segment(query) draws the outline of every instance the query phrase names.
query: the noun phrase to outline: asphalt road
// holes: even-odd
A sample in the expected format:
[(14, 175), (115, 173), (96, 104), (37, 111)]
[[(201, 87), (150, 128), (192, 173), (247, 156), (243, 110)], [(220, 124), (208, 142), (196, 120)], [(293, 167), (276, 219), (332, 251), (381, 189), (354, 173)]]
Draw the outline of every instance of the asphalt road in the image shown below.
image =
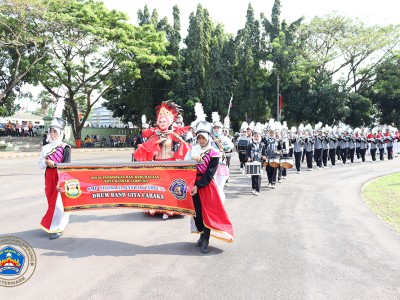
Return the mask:
[[(177, 217), (164, 221), (159, 217), (149, 217), (136, 210), (108, 210), (77, 212), (71, 215), (69, 224), (62, 238), (52, 241), (39, 227), (39, 223), (47, 208), (45, 196), (43, 171), (37, 168), (38, 157), (20, 157), (0, 160), (0, 236), (11, 235), (24, 239), (34, 248), (37, 258), (37, 267), (32, 277), (20, 286), (10, 288), (0, 287), (0, 299), (226, 299), (400, 299), (400, 234), (393, 231), (367, 208), (360, 197), (363, 184), (373, 178), (400, 170), (400, 157), (390, 162), (347, 165), (297, 174), (290, 171), (287, 179), (274, 190), (266, 189), (266, 178), (259, 197), (252, 195), (250, 179), (239, 173), (237, 157), (233, 158), (231, 178), (225, 190), (227, 197), (225, 205), (233, 223), (236, 241), (232, 244), (211, 239), (209, 255), (202, 255), (195, 244), (198, 237), (189, 233), (189, 217)], [(74, 162), (130, 162), (130, 151), (72, 153)]]

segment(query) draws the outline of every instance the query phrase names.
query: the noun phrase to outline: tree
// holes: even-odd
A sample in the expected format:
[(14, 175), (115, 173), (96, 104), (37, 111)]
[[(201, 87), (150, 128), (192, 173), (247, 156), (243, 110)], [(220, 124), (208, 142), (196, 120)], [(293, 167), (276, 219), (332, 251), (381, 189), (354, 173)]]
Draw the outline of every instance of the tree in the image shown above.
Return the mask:
[(232, 111), (232, 116), (234, 120), (240, 121), (263, 120), (266, 112), (265, 97), (263, 91), (263, 87), (265, 82), (260, 71), (261, 50), (260, 31), (260, 22), (255, 18), (253, 7), (249, 3), (247, 10), (245, 27), (239, 30), (235, 40), (236, 52), (236, 81), (234, 97), (235, 101), (234, 108)]
[(183, 91), (186, 95), (186, 98), (190, 101), (196, 102), (196, 99), (201, 100), (205, 108), (209, 109), (211, 103), (204, 102), (205, 98), (205, 89), (206, 71), (209, 66), (209, 50), (210, 52), (209, 42), (211, 38), (211, 22), (209, 18), (208, 11), (198, 4), (196, 14), (192, 13), (189, 18), (189, 23), (188, 34), (184, 41), (187, 47), (184, 55), (185, 63), (183, 66), (184, 71), (183, 86)]
[(373, 105), (372, 101), (368, 98), (361, 95), (357, 93), (349, 93), (347, 97), (348, 97), (347, 101), (349, 110), (348, 114), (346, 118), (344, 118), (344, 122), (354, 127), (360, 127), (373, 124), (376, 122), (373, 118), (376, 114), (376, 110)]
[(0, 3), (0, 64), (2, 67), (0, 69), (0, 115), (8, 115), (12, 114), (15, 108), (14, 101), (16, 95), (20, 90), (21, 85), (25, 82), (28, 75), (38, 63), (42, 60), (45, 55), (47, 50), (46, 46), (49, 41), (49, 36), (46, 34), (47, 30), (47, 8), (43, 1), (37, 0), (2, 0)]
[(131, 81), (141, 77), (138, 65), (145, 62), (158, 66), (161, 74), (163, 66), (171, 62), (161, 54), (165, 51), (164, 37), (156, 32), (152, 26), (134, 27), (128, 23), (126, 15), (120, 12), (107, 10), (101, 2), (75, 0), (66, 2), (61, 0), (51, 2), (51, 10), (54, 14), (54, 20), (48, 34), (53, 39), (46, 65), (36, 71), (37, 80), (56, 98), (65, 98), (67, 120), (72, 126), (72, 131), (75, 139), (81, 139), (81, 131), (92, 108), (102, 97), (109, 90), (120, 86), (123, 82), (120, 78), (130, 77)]
[(363, 88), (367, 86), (374, 77), (374, 68), (381, 63), (388, 54), (399, 45), (400, 37), (400, 25), (376, 26), (367, 26), (362, 22), (358, 20), (354, 20), (335, 14), (320, 17), (316, 17), (308, 24), (302, 28), (302, 33), (306, 39), (308, 56), (310, 60), (318, 62), (317, 68), (320, 70), (326, 70), (332, 75), (341, 75), (347, 87), (355, 92), (362, 91)]
[(261, 15), (264, 32), (262, 36), (265, 40), (261, 43), (265, 47), (262, 52), (261, 61), (268, 61), (273, 63), (273, 72), (267, 71), (268, 78), (267, 93), (269, 106), (273, 111), (277, 111), (277, 90), (275, 87), (279, 80), (280, 93), (285, 100), (282, 114), (282, 118), (290, 124), (294, 120), (301, 119), (307, 93), (309, 92), (312, 69), (312, 66), (304, 62), (302, 55), (304, 48), (304, 44), (300, 34), (300, 29), (303, 18), (300, 18), (288, 25), (286, 20), (280, 21), (281, 5), (279, 0), (276, 0), (273, 7), (271, 17), (271, 23), (263, 14)]
[(229, 101), (232, 91), (232, 82), (233, 84), (232, 76), (233, 74), (229, 72), (231, 69), (231, 62), (228, 57), (225, 57), (226, 53), (225, 50), (229, 40), (229, 37), (224, 32), (222, 25), (218, 24), (212, 33), (209, 46), (210, 48), (209, 66), (206, 70), (205, 81), (205, 97), (204, 102), (210, 105), (209, 109), (212, 111), (218, 111), (222, 118), (226, 115), (228, 108)]
[(376, 106), (378, 113), (376, 116), (381, 124), (400, 124), (400, 52), (394, 52), (383, 61), (376, 69), (376, 75), (375, 80), (371, 83), (369, 88), (365, 92), (365, 96), (369, 97)]
[[(141, 27), (149, 27), (156, 30), (157, 34), (164, 39), (166, 38), (169, 44), (164, 40), (165, 45), (164, 52), (166, 51), (167, 56), (171, 63), (169, 64), (160, 72), (160, 65), (145, 61), (138, 63), (137, 67), (141, 70), (140, 77), (134, 80), (128, 75), (120, 73), (119, 78), (122, 84), (106, 93), (105, 98), (109, 100), (105, 103), (106, 107), (114, 112), (114, 115), (122, 118), (126, 122), (130, 121), (136, 124), (140, 123), (141, 117), (144, 113), (148, 120), (154, 120), (155, 114), (154, 108), (162, 101), (171, 99), (170, 94), (174, 84), (177, 71), (178, 58), (174, 55), (174, 51), (179, 51), (179, 32), (180, 28), (179, 19), (179, 9), (174, 6), (174, 26), (172, 27), (168, 22), (167, 18), (157, 19), (158, 14), (156, 10), (153, 11), (151, 20), (148, 18), (140, 19), (147, 14), (148, 8), (146, 5), (143, 11), (139, 10), (138, 14)], [(178, 35), (175, 31), (178, 30)]]

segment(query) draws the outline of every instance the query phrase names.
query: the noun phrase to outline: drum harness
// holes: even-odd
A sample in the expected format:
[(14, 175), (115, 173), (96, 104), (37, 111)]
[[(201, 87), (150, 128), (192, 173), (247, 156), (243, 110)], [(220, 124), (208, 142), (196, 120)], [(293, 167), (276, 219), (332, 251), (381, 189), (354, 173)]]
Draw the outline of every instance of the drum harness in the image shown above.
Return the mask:
[(262, 142), (256, 143), (257, 142), (253, 142), (252, 145), (251, 153), (250, 155), (253, 162), (256, 161), (260, 161), (261, 163), (261, 152), (264, 145)]

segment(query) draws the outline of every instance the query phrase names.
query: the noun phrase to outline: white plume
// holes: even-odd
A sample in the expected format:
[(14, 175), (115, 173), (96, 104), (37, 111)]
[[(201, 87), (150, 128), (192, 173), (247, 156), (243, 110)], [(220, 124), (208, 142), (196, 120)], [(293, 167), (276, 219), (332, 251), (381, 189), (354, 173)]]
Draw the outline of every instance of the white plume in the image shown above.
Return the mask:
[(207, 120), (206, 119), (206, 113), (205, 115), (204, 110), (202, 104), (199, 102), (198, 101), (195, 105), (194, 110), (195, 110), (196, 120), (198, 122)]
[(272, 117), (269, 121), (269, 125), (268, 123), (269, 127), (272, 127), (274, 124), (275, 121)]
[(57, 103), (56, 109), (54, 115), (54, 117), (62, 118), (62, 114), (65, 106), (65, 100), (62, 98), (60, 98)]
[(315, 127), (315, 130), (320, 130), (322, 127), (322, 122), (320, 121), (315, 125), (314, 129)]
[(339, 121), (338, 129), (343, 131), (346, 130), (347, 125), (341, 121)]
[(312, 131), (312, 127), (311, 124), (308, 124), (304, 127), (305, 131)]
[(229, 129), (230, 127), (230, 119), (228, 115), (224, 118), (224, 127)]
[(247, 129), (249, 126), (247, 122), (245, 121), (244, 121), (241, 126), (240, 130), (243, 131), (243, 130), (247, 130)]
[(251, 130), (255, 130), (254, 129), (255, 124), (253, 120), (251, 123), (250, 121), (249, 127)]
[(261, 134), (263, 129), (263, 125), (259, 122), (257, 122), (254, 128), (254, 131), (260, 134)]
[(212, 123), (218, 122), (220, 121), (220, 117), (218, 113), (219, 112), (212, 112)]
[(282, 125), (279, 121), (275, 121), (273, 126), (274, 130), (281, 130), (282, 126)]
[(141, 118), (142, 124), (145, 124), (147, 120), (146, 115), (143, 114)]

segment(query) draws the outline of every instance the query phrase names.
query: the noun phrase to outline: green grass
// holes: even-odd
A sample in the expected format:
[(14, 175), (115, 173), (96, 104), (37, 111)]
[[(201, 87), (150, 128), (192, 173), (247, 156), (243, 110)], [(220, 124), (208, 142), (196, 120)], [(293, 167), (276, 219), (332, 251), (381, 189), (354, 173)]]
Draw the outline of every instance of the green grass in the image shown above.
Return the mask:
[(384, 221), (394, 230), (400, 233), (400, 172), (375, 179), (367, 183), (364, 187), (362, 193), (363, 198), (368, 207), (380, 218)]

